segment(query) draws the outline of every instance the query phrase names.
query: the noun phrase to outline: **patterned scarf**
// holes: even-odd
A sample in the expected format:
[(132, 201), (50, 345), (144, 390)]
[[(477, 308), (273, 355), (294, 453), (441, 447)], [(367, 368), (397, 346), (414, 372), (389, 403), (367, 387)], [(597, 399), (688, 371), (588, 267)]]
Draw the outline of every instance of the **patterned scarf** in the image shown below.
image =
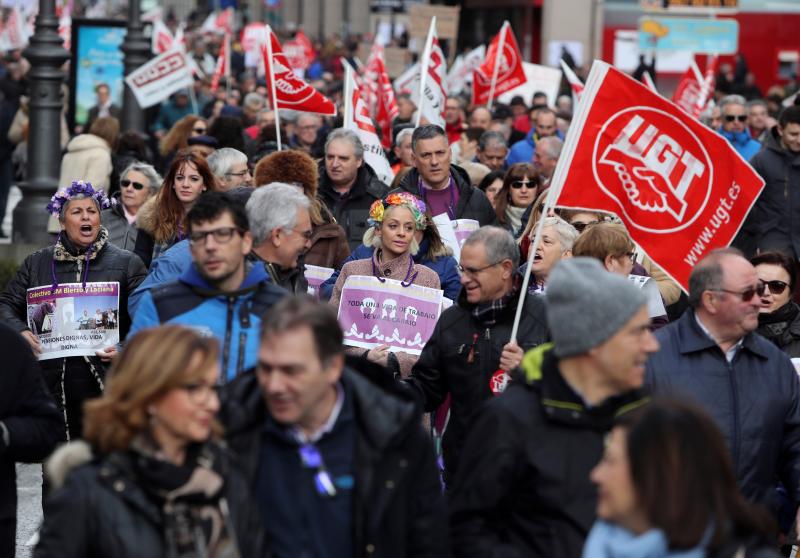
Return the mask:
[(98, 253), (103, 249), (108, 239), (108, 232), (106, 228), (101, 226), (96, 240), (83, 252), (70, 241), (63, 232), (59, 233), (57, 240), (54, 247), (54, 256), (51, 266), (51, 270), (53, 282), (52, 287), (53, 290), (58, 287), (58, 281), (56, 271), (56, 261), (73, 261), (77, 263), (77, 274), (76, 281), (80, 281), (85, 290), (90, 265), (90, 261), (96, 258)]
[(521, 287), (522, 279), (521, 274), (517, 273), (514, 276), (511, 290), (500, 298), (490, 302), (477, 304), (472, 308), (471, 313), (473, 317), (485, 327), (493, 327), (499, 320), (504, 311), (516, 300)]

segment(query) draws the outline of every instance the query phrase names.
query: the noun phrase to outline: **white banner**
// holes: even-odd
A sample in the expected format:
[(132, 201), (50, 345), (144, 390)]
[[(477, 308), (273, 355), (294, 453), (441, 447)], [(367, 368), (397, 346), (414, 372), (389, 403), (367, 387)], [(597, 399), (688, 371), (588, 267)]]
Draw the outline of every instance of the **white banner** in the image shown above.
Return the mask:
[(448, 92), (453, 95), (467, 89), (467, 84), (471, 82), (473, 73), (478, 68), (485, 58), (486, 47), (482, 45), (477, 48), (464, 55), (459, 55), (454, 62), (446, 78)]
[(186, 57), (182, 49), (178, 45), (153, 59), (126, 76), (125, 81), (134, 94), (140, 107), (146, 108), (162, 102), (179, 89), (193, 87), (194, 83), (190, 66), (187, 64)]
[(514, 96), (521, 95), (526, 103), (530, 103), (534, 92), (541, 91), (547, 95), (549, 106), (555, 106), (562, 76), (561, 70), (526, 62), (522, 62), (526, 78), (525, 83), (500, 95), (497, 99), (503, 103), (509, 103)]

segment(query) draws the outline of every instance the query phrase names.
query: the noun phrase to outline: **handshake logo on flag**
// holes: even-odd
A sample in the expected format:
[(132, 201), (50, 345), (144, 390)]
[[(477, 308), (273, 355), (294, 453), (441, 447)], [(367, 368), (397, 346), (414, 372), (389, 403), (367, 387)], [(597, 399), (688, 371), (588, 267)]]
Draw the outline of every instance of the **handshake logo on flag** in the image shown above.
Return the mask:
[(691, 224), (703, 212), (711, 191), (712, 164), (704, 147), (690, 129), (677, 119), (659, 110), (646, 107), (635, 107), (618, 112), (607, 120), (595, 142), (593, 168), (598, 185), (615, 201), (634, 225), (651, 232), (675, 232)]

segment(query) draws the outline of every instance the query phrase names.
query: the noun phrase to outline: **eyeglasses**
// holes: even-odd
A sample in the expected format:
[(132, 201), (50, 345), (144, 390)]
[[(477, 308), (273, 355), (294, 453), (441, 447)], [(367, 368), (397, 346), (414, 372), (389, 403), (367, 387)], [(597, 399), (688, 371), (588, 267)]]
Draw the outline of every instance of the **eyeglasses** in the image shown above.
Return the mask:
[(120, 180), (120, 186), (123, 188), (128, 188), (126, 187), (131, 186), (136, 190), (142, 190), (145, 186), (141, 183), (132, 181), (127, 179), (122, 179), (124, 180)]
[(219, 386), (215, 385), (210, 385), (199, 382), (194, 382), (192, 383), (187, 383), (180, 386), (187, 394), (191, 402), (195, 404), (200, 405), (207, 403), (210, 398), (219, 396), (218, 392)]
[(236, 172), (230, 172), (224, 174), (227, 176), (231, 176), (242, 177), (250, 174), (250, 170), (242, 170), (244, 171)]
[(743, 123), (747, 121), (748, 117), (747, 115), (724, 115), (724, 118), (726, 122), (733, 122), (736, 120)]
[(208, 231), (198, 231), (190, 233), (188, 236), (190, 244), (206, 244), (206, 239), (209, 235), (213, 236), (215, 242), (223, 244), (230, 242), (235, 232), (236, 233), (242, 233), (241, 229), (234, 227), (224, 227)]
[(530, 189), (534, 188), (538, 185), (535, 182), (523, 180), (514, 180), (510, 184), (512, 188), (516, 189), (520, 189), (524, 186)]
[(485, 266), (480, 268), (463, 267), (461, 264), (457, 265), (458, 271), (463, 274), (467, 274), (472, 276), (476, 275), (482, 271), (488, 269), (497, 265), (502, 262), (497, 262)]
[(199, 128), (193, 128), (193, 132), (199, 135), (202, 135), (206, 133), (207, 129), (205, 128), (201, 128), (197, 127)]
[(581, 233), (588, 227), (595, 224), (599, 223), (599, 221), (593, 221), (587, 222), (585, 223), (580, 221), (572, 222), (572, 226), (580, 233)]
[(302, 231), (304, 230), (299, 230), (295, 228), (296, 229), (291, 229), (291, 232), (295, 232), (299, 234), (305, 238), (307, 240), (311, 240), (311, 239), (313, 235), (313, 230), (309, 229), (309, 230)]
[(743, 291), (734, 291), (720, 288), (711, 290), (719, 292), (723, 292), (739, 296), (743, 302), (750, 302), (756, 294), (760, 296), (764, 294), (766, 287), (764, 282), (759, 281), (756, 286), (752, 286)]
[(763, 281), (763, 283), (769, 290), (771, 294), (778, 295), (782, 294), (786, 289), (789, 285), (787, 283), (779, 280), (773, 280), (771, 281)]
[(622, 255), (628, 257), (631, 261), (635, 261), (636, 257), (636, 252), (634, 251), (630, 251), (625, 253)]

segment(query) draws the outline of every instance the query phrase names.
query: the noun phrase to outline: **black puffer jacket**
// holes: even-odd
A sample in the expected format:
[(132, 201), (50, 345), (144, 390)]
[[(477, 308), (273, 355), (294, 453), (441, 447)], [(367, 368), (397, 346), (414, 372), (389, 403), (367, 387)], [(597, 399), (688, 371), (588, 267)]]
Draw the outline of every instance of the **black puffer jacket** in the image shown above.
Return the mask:
[[(48, 465), (48, 470), (55, 473), (50, 479), (56, 489), (44, 504), (46, 518), (40, 531), (40, 539), (34, 553), (34, 558), (73, 558), (94, 557), (137, 558), (141, 557), (158, 558), (170, 556), (165, 544), (163, 514), (159, 503), (145, 492), (135, 464), (135, 454), (131, 452), (116, 452), (94, 459), (88, 446), (83, 442), (74, 442), (56, 453), (58, 463)], [(210, 443), (203, 448), (203, 457), (225, 482), (221, 495), (226, 504), (219, 507), (238, 544), (241, 558), (258, 558), (269, 556), (257, 509), (241, 471), (226, 451), (217, 445)]]
[[(506, 307), (496, 324), (490, 327), (483, 326), (472, 314), (473, 305), (467, 303), (463, 290), (458, 302), (442, 314), (431, 337), (425, 346), (409, 377), (402, 382), (421, 400), (425, 412), (435, 411), (451, 394), (450, 417), (442, 442), (446, 480), (450, 481), (458, 466), (460, 451), (467, 433), (467, 425), (474, 411), (487, 399), (493, 395), (490, 385), (493, 376), (498, 369), (503, 347), (509, 342), (517, 303), (517, 297)], [(542, 296), (527, 294), (516, 342), (526, 351), (548, 341), (549, 336)], [(469, 355), (474, 347), (472, 362)]]
[(790, 300), (785, 306), (770, 314), (759, 314), (759, 325), (757, 332), (773, 343), (792, 358), (800, 358), (800, 306)]
[(346, 196), (340, 196), (335, 190), (327, 174), (324, 161), (319, 164), (319, 173), (318, 196), (333, 215), (337, 223), (344, 229), (349, 247), (352, 252), (360, 245), (367, 228), (367, 220), (369, 216), (369, 208), (375, 200), (383, 198), (388, 192), (388, 186), (381, 182), (373, 169), (364, 161), (358, 171), (355, 182)]
[[(384, 369), (366, 361), (349, 357), (341, 380), (354, 395), (358, 433), (353, 517), (352, 526), (355, 557), (383, 558), (420, 557), (438, 558), (449, 555), (446, 513), (431, 442), (422, 428), (418, 406), (403, 390), (398, 390), (395, 382)], [(223, 396), (221, 416), (230, 448), (239, 456), (251, 487), (255, 488), (261, 448), (261, 435), (268, 414), (254, 374), (246, 374), (227, 386)]]
[(644, 405), (647, 401), (638, 390), (612, 397), (589, 409), (561, 376), (556, 358), (547, 345), (526, 354), (521, 365), (523, 372), (501, 396), (487, 402), (472, 422), (450, 497), (451, 531), (456, 557), (548, 558), (574, 558), (580, 556), (586, 538), (595, 520), (597, 490), (590, 479), (590, 472), (603, 455), (605, 436), (619, 415)]
[[(27, 319), (26, 291), (30, 288), (53, 285), (53, 268), (59, 284), (80, 282), (83, 262), (71, 261), (54, 261), (54, 247), (50, 246), (33, 253), (26, 258), (17, 273), (0, 295), (0, 320), (18, 332), (29, 330)], [(103, 377), (105, 373), (104, 365), (95, 357), (69, 357), (41, 361), (45, 381), (60, 405), (62, 398), (62, 374), (64, 378), (64, 393), (67, 399), (67, 411), (70, 437), (79, 437), (82, 430), (81, 405), (86, 398), (99, 395), (100, 391), (96, 375)], [(142, 262), (137, 256), (106, 241), (90, 262), (86, 280), (90, 282), (109, 282), (114, 281), (119, 283), (119, 314), (120, 340), (124, 339), (131, 322), (127, 312), (127, 298), (145, 278), (146, 271)], [(77, 250), (67, 239), (62, 242), (69, 253), (78, 254)]]
[[(459, 199), (455, 209), (455, 219), (470, 219), (477, 220), (481, 226), (497, 225), (497, 217), (494, 209), (488, 199), (482, 191), (472, 186), (468, 175), (464, 169), (452, 164), (450, 168), (459, 193)], [(419, 188), (419, 174), (416, 168), (412, 168), (401, 182), (398, 190), (406, 191), (418, 197), (422, 197)]]

